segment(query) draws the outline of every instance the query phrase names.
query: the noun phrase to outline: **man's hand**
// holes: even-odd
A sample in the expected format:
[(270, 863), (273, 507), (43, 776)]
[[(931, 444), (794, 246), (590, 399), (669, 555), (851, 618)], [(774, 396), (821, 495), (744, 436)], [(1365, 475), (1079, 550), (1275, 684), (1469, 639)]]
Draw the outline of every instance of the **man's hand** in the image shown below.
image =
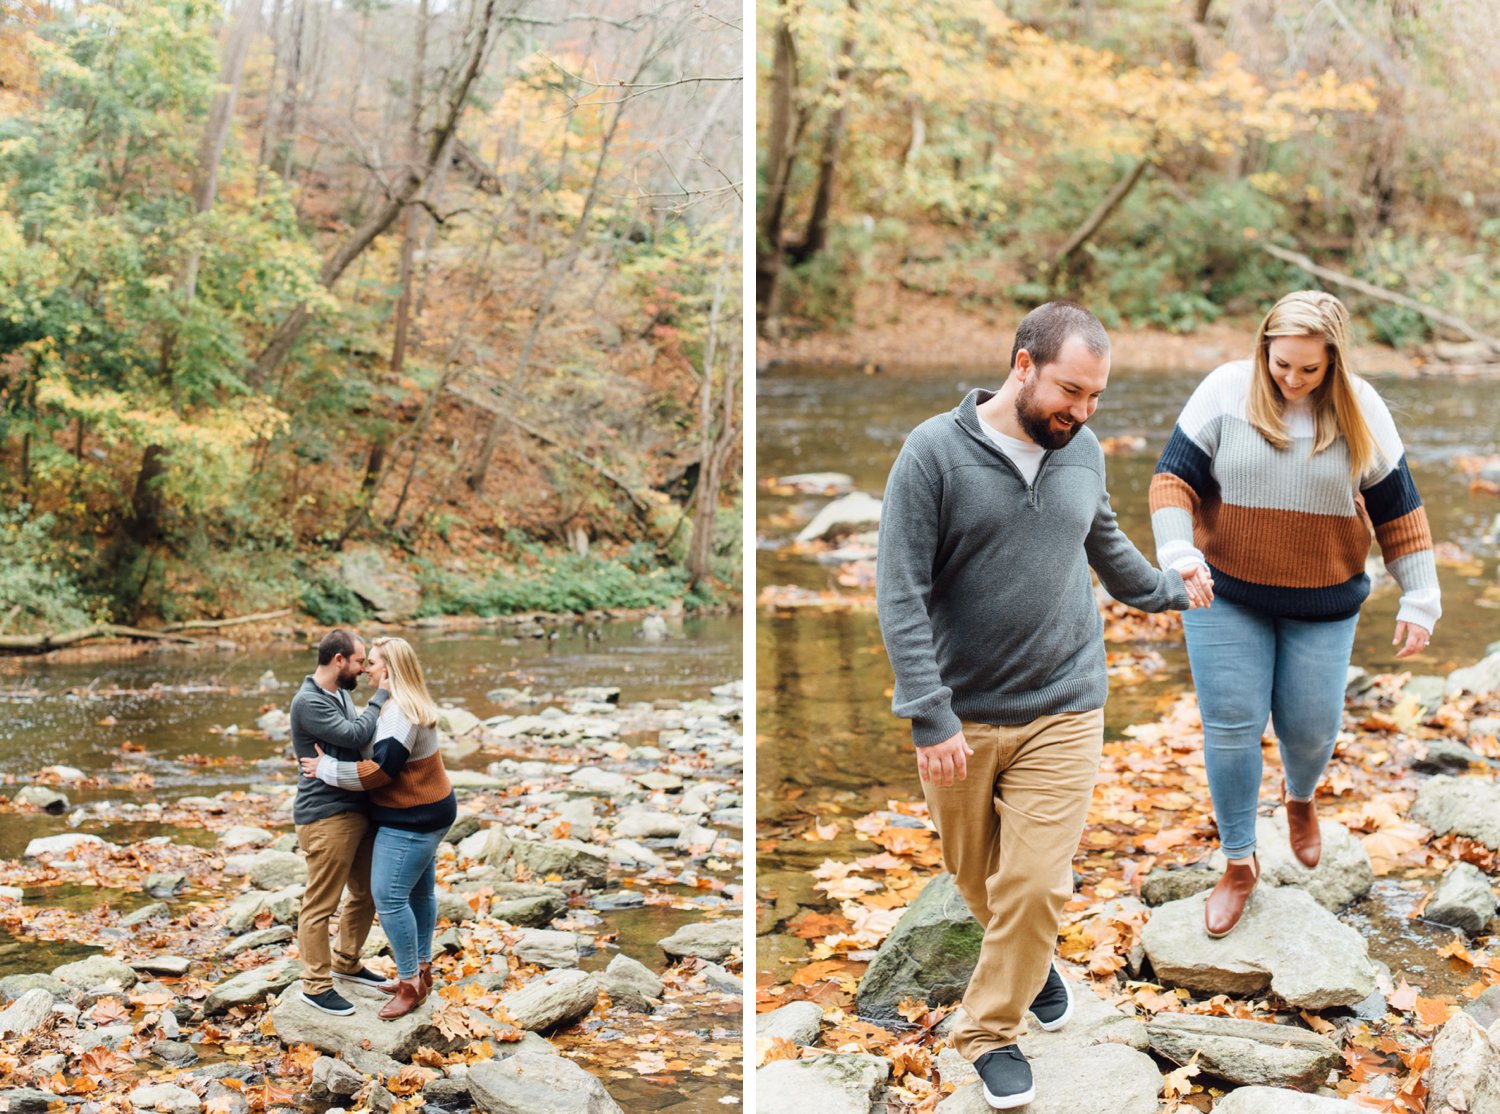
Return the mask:
[(315, 742), (316, 757), (304, 757), (297, 760), (304, 776), (316, 780), (318, 760), (325, 755), (320, 745)]
[(1395, 655), (1399, 659), (1410, 657), (1425, 650), (1430, 639), (1430, 632), (1414, 623), (1398, 621), (1396, 625), (1392, 645), (1398, 645), (1404, 643)]
[(961, 731), (945, 741), (931, 746), (917, 747), (917, 761), (920, 779), (942, 787), (951, 787), (956, 780), (964, 780), (967, 775), (967, 756), (974, 753)]
[(1191, 610), (1209, 607), (1214, 597), (1213, 582), (1207, 566), (1200, 564), (1181, 574), (1185, 586), (1189, 596)]

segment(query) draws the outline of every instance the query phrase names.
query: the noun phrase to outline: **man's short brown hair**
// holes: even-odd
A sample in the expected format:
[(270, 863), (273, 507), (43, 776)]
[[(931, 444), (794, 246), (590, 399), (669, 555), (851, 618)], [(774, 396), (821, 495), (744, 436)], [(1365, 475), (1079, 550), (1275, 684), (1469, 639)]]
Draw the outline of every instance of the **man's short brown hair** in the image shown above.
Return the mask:
[(356, 646), (361, 640), (354, 634), (341, 628), (337, 628), (328, 632), (319, 643), (318, 652), (318, 666), (327, 665), (337, 656), (342, 655), (347, 659), (353, 656)]
[(1034, 366), (1039, 369), (1055, 361), (1062, 347), (1071, 337), (1078, 336), (1093, 356), (1102, 358), (1110, 353), (1110, 343), (1103, 325), (1091, 311), (1073, 301), (1056, 300), (1035, 308), (1025, 316), (1017, 329), (1010, 359), (1010, 367), (1014, 369), (1018, 353), (1023, 349), (1027, 351)]

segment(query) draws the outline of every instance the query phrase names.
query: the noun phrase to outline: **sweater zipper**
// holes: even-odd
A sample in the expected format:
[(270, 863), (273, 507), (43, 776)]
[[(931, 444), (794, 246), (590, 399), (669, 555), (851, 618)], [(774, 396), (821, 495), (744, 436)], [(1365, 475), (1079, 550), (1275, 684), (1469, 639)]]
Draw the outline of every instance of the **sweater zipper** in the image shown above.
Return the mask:
[(1043, 457), (1033, 481), (1028, 486), (1028, 493), (1027, 506), (1039, 512), (1042, 508), (1037, 491), (1037, 486), (1052, 456), (1052, 450), (1048, 450)]

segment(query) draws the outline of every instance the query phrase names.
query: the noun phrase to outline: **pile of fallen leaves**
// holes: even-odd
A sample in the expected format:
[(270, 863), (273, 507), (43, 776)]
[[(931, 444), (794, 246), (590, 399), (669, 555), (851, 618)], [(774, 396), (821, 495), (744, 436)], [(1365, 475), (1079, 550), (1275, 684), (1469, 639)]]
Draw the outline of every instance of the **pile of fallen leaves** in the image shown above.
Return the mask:
[[(1341, 1044), (1344, 1058), (1334, 1089), (1363, 1106), (1393, 1114), (1422, 1114), (1432, 1039), (1463, 1004), (1500, 980), (1500, 942), (1485, 938), (1433, 948), (1432, 967), (1446, 963), (1446, 983), (1463, 985), (1459, 993), (1424, 993), (1424, 985), (1396, 972), (1396, 984), (1381, 983), (1389, 1008), (1380, 1021), (1332, 1020), (1276, 1000), (1202, 996), (1131, 977), (1131, 960), (1151, 911), (1134, 900), (1152, 868), (1203, 863), (1217, 847), (1196, 702), (1185, 693), (1155, 721), (1133, 726), (1105, 745), (1088, 822), (1075, 863), (1080, 879), (1060, 927), (1059, 954), (1082, 970), (1100, 996), (1144, 1021), (1161, 1012), (1199, 1013), (1302, 1025)], [(909, 1000), (899, 1010), (908, 1028), (885, 1028), (860, 1021), (853, 1010), (858, 982), (879, 946), (926, 883), (941, 870), (940, 848), (922, 803), (891, 799), (883, 809), (852, 821), (810, 817), (802, 839), (868, 841), (872, 853), (844, 861), (826, 860), (812, 871), (823, 905), (802, 908), (774, 929), (809, 943), (805, 957), (785, 958), (758, 974), (756, 1010), (764, 1012), (804, 999), (825, 1009), (825, 1026), (814, 1049), (800, 1049), (784, 1039), (757, 1042), (756, 1065), (831, 1051), (867, 1052), (887, 1057), (895, 1064), (887, 1110), (929, 1114), (954, 1086), (934, 1071), (935, 1055), (945, 1042), (937, 1026), (952, 1009)], [(1451, 696), (1431, 715), (1402, 690), (1410, 674), (1378, 675), (1348, 706), (1336, 751), (1319, 791), (1320, 815), (1344, 824), (1361, 840), (1377, 876), (1430, 880), (1461, 859), (1495, 873), (1497, 854), (1475, 840), (1453, 835), (1438, 837), (1409, 816), (1417, 785), (1409, 766), (1435, 740), (1466, 736), (1470, 719), (1500, 712), (1500, 701)], [(1208, 1111), (1223, 1090), (1200, 1079), (1195, 1062), (1164, 1074), (1166, 1109)], [(1110, 642), (1160, 641), (1176, 617), (1145, 615), (1105, 605)], [(1282, 777), (1275, 740), (1264, 740), (1262, 802), (1276, 801)], [(796, 837), (786, 829), (764, 833), (759, 850), (784, 852)], [(1486, 758), (1500, 758), (1500, 743), (1493, 737), (1469, 737), (1469, 745)], [(923, 820), (921, 828), (891, 823), (897, 817)]]

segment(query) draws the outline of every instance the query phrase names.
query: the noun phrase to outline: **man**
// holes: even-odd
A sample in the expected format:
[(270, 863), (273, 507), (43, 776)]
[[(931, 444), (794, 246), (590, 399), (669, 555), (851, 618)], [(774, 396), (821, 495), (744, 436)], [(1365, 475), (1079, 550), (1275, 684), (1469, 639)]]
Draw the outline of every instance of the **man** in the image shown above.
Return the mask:
[[(307, 859), (309, 878), (298, 922), (298, 942), (303, 965), (302, 1000), (332, 1015), (352, 1015), (355, 1007), (332, 987), (334, 978), (380, 987), (386, 980), (363, 966), (360, 956), (375, 914), (370, 887), (370, 861), (374, 832), (368, 824), (366, 795), (340, 789), (304, 775), (299, 780), (293, 813), (299, 844)], [(362, 714), (356, 715), (350, 695), (365, 670), (365, 646), (360, 639), (343, 629), (334, 629), (320, 641), (317, 667), (293, 698), (290, 711), (292, 744), (296, 758), (317, 757), (318, 748), (342, 761), (356, 762), (369, 754), (380, 711), (389, 694), (384, 688), (376, 690)], [(331, 953), (328, 926), (347, 884), (349, 893), (340, 912), (337, 947)]]
[(911, 720), (919, 774), (955, 885), (986, 933), (953, 1035), (956, 1050), (975, 1064), (991, 1108), (1024, 1106), (1035, 1098), (1030, 1067), (1016, 1044), (1028, 1008), (1046, 1030), (1058, 1028), (1072, 1016), (1071, 993), (1050, 962), (1062, 907), (1072, 891), (1071, 859), (1083, 830), (1101, 749), (1107, 680), (1101, 618), (1090, 580), (1090, 565), (1113, 597), (1151, 612), (1208, 604), (1212, 591), (1205, 578), (1186, 585), (1179, 573), (1154, 569), (1118, 528), (1107, 494), (1103, 450), (1086, 424), (1106, 386), (1110, 365), (1108, 336), (1094, 314), (1071, 302), (1052, 302), (1029, 313), (1017, 329), (1009, 377), (998, 392), (975, 389), (953, 411), (925, 421), (907, 440), (890, 474), (882, 512), (877, 570), (878, 618), (895, 675), (894, 712)]

